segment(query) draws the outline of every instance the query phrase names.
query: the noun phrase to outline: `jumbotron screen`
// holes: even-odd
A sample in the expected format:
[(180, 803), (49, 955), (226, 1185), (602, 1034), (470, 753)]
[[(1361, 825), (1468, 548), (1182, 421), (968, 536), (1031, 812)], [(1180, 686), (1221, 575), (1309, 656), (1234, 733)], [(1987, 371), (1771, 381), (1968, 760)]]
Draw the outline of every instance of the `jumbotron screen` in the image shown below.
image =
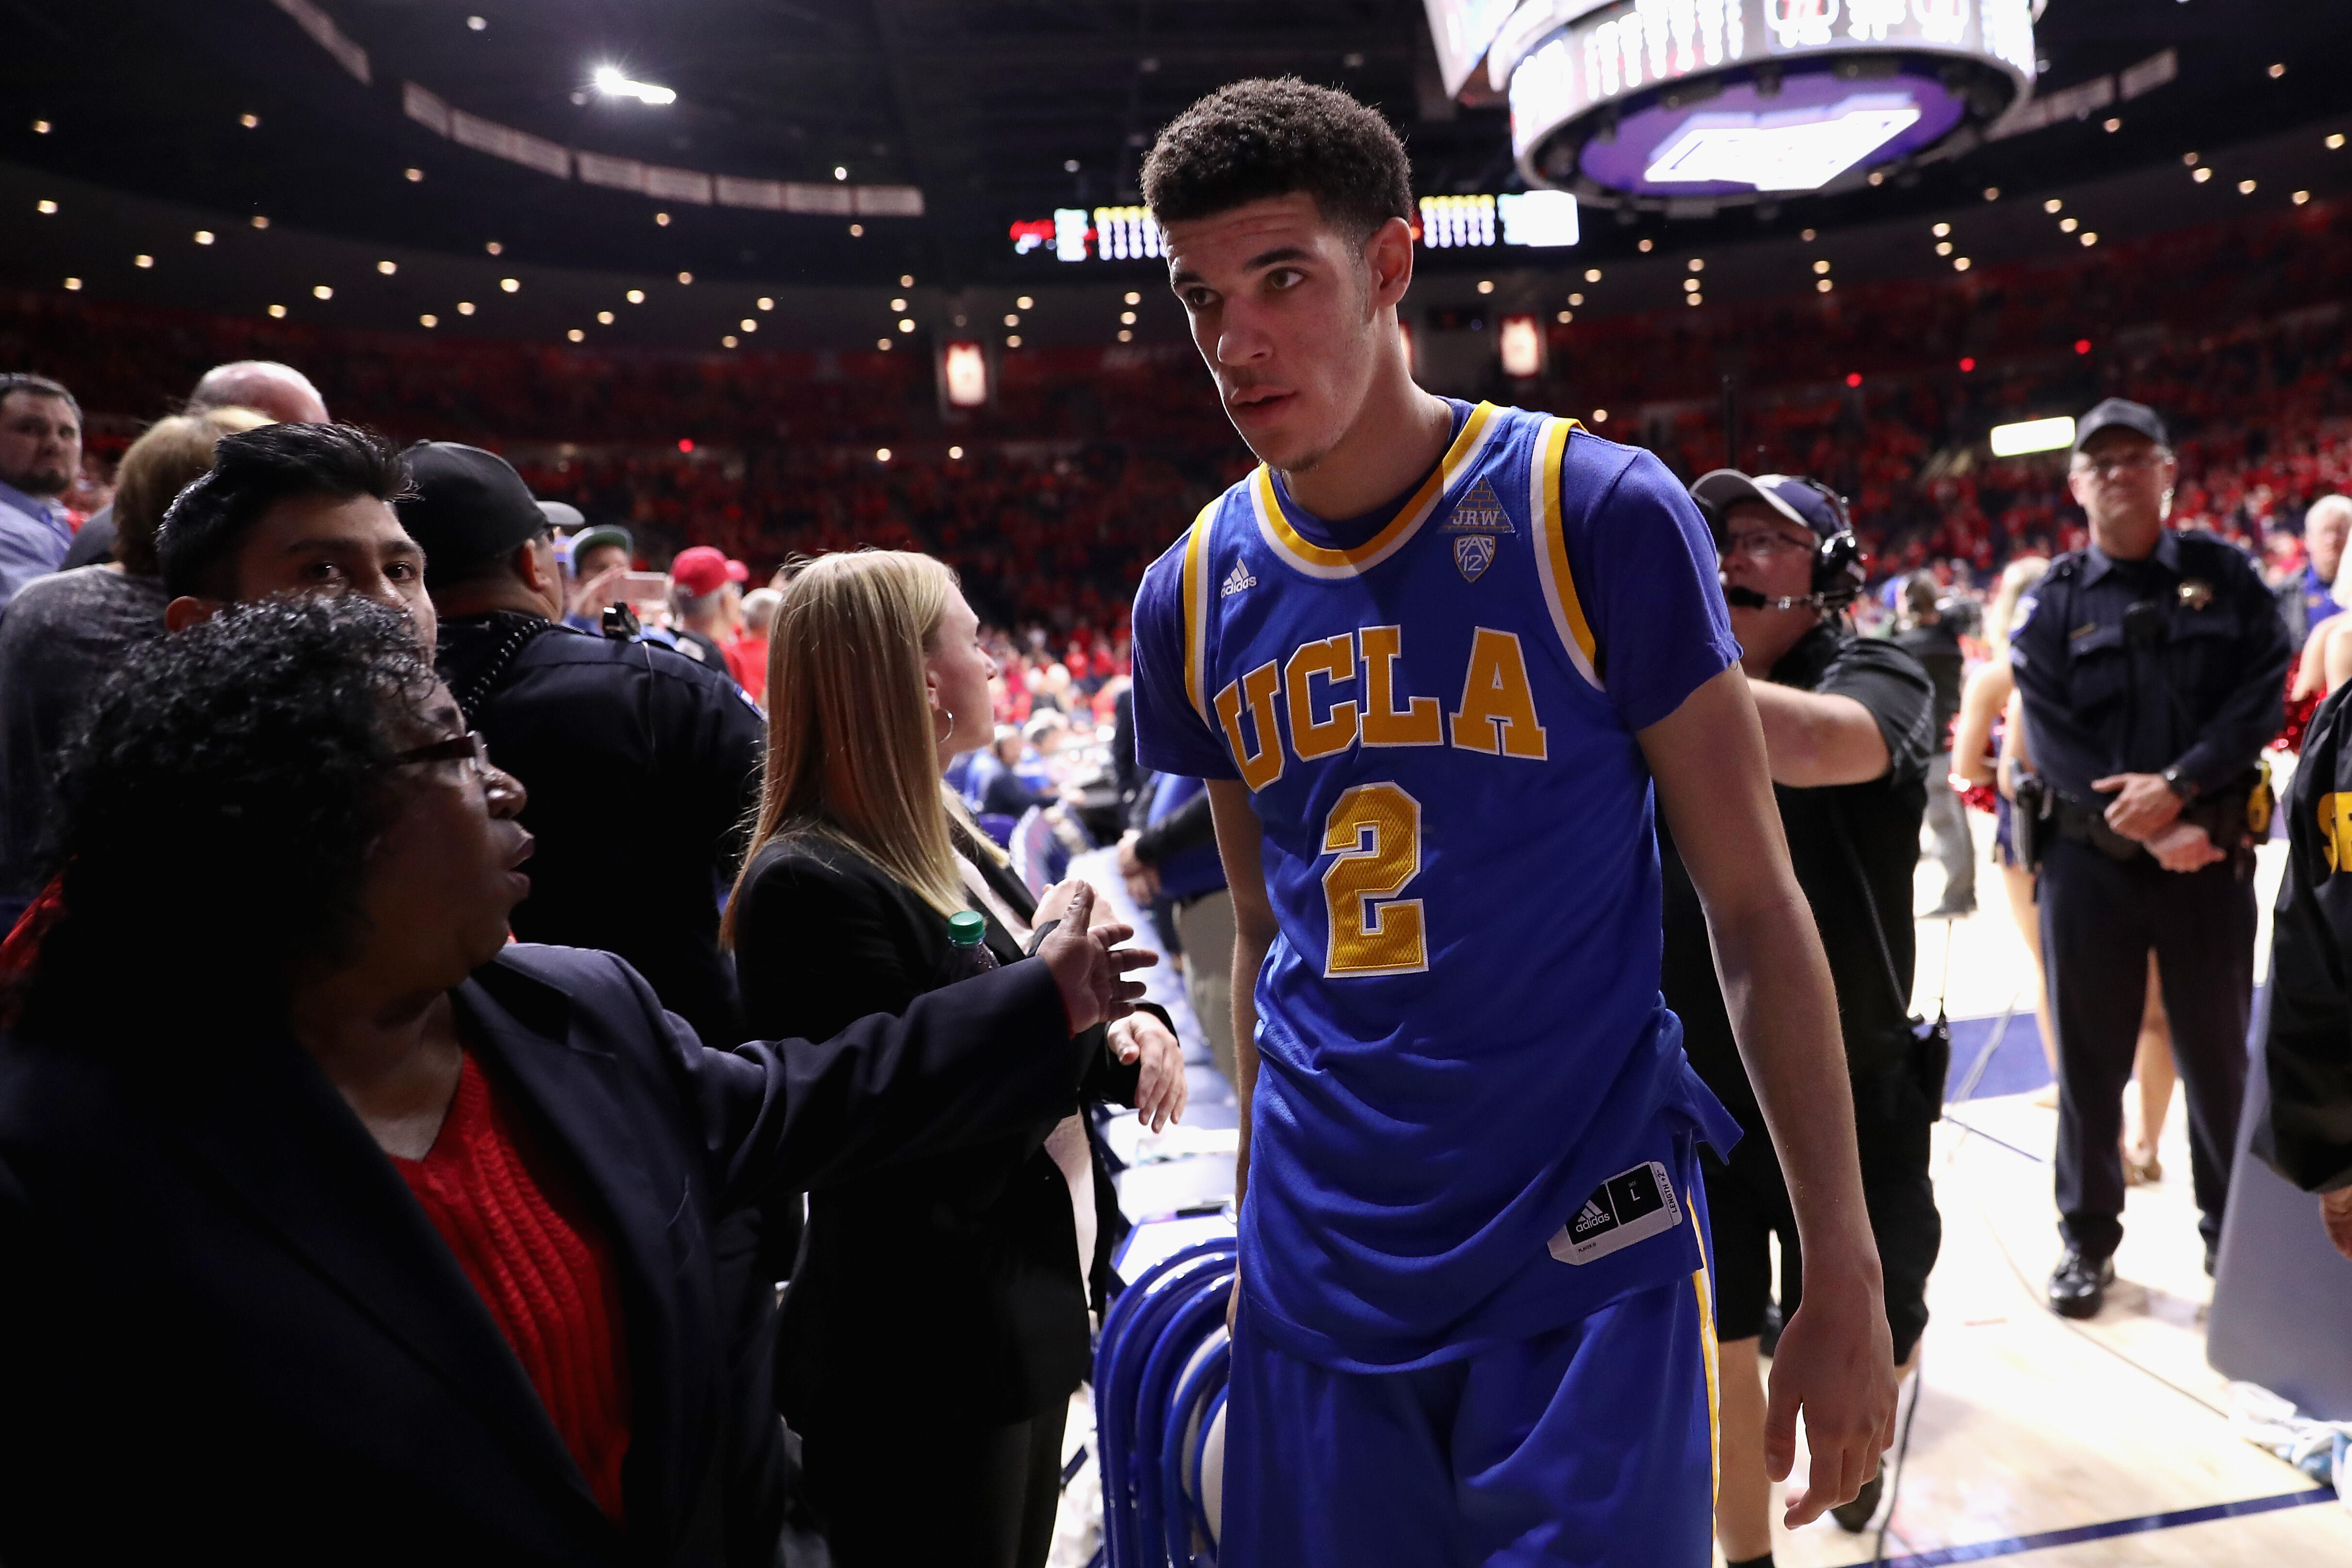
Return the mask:
[(1586, 199), (1720, 205), (1833, 188), (1884, 164), (1958, 152), (2029, 89), (2035, 72), (2031, 0), (1527, 0), (1505, 24), (1489, 54), (1490, 79), (1508, 88), (1515, 153), (1531, 183), (1571, 190)]

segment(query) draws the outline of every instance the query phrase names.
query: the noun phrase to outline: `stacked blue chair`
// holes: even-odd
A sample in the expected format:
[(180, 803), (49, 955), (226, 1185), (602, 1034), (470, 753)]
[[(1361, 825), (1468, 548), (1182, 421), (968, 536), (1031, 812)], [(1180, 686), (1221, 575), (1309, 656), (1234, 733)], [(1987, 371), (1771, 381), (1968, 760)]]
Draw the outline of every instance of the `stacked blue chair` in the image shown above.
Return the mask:
[(1200, 1500), (1202, 1458), (1223, 1396), (1230, 1357), (1223, 1322), (1236, 1268), (1236, 1242), (1221, 1237), (1180, 1251), (1156, 1266), (1123, 1291), (1106, 1319), (1096, 1352), (1094, 1381), (1098, 1464), (1103, 1487), (1105, 1550), (1109, 1568), (1192, 1568), (1199, 1561), (1193, 1543), (1213, 1534)]

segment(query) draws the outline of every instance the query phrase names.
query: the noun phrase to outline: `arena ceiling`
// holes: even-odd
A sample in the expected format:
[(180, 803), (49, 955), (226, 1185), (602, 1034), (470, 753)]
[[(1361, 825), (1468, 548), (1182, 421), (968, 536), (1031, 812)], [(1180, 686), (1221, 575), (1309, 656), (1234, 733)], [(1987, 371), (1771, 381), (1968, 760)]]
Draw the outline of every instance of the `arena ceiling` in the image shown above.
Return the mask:
[[(254, 214), (310, 236), (478, 260), (493, 241), (511, 265), (762, 284), (891, 287), (904, 275), (942, 288), (1102, 283), (1111, 269), (1148, 278), (1149, 261), (1082, 270), (1013, 253), (1008, 226), (1066, 208), (1134, 202), (1143, 150), (1164, 120), (1204, 90), (1243, 75), (1288, 73), (1341, 86), (1379, 105), (1406, 134), (1423, 194), (1515, 190), (1506, 113), (1491, 94), (1445, 99), (1421, 0), (0, 0), (0, 164), (220, 216), (231, 226)], [(1904, 174), (1883, 190), (1805, 198), (1678, 225), (1590, 213), (1579, 259), (1632, 252), (1643, 236), (1717, 246), (1801, 226), (1832, 229), (1950, 206), (1991, 184), (2022, 194), (2178, 161), (2184, 145), (2222, 150), (2343, 112), (2352, 42), (2339, 6), (2311, 0), (2052, 0), (2038, 28), (2046, 93), (2177, 49), (2179, 76), (2146, 98)], [(549, 174), (530, 160), (568, 154), (574, 169), (666, 170), (667, 195)], [(599, 66), (677, 95), (659, 106), (594, 89)], [(1493, 258), (1433, 252), (1431, 267), (1495, 267)], [(693, 178), (723, 175), (717, 202)], [(728, 205), (730, 188), (768, 205)]]

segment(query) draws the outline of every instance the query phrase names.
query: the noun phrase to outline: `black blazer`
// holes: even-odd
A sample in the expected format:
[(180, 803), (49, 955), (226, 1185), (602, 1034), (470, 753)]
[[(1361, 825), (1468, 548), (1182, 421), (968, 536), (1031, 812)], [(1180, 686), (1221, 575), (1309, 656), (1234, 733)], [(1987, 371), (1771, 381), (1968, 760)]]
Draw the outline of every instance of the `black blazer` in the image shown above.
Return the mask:
[(1068, 1104), (1079, 1074), (1060, 995), (1042, 963), (1021, 966), (818, 1043), (705, 1049), (627, 965), (601, 952), (512, 946), (455, 993), (467, 1045), (594, 1205), (621, 1272), (632, 1434), (625, 1475), (625, 1531), (599, 1510), (526, 1376), (447, 1247), (356, 1117), (285, 1031), (194, 1025), (147, 1048), (0, 1037), (0, 1553), (10, 1567), (201, 1556), (257, 1563), (770, 1563), (782, 1506), (780, 1438), (751, 1460), (741, 1435), (778, 1428), (767, 1387), (727, 1373), (724, 1283), (711, 1258), (714, 1229), (746, 1203), (1029, 1127)]
[[(815, 1431), (832, 1414), (894, 1400), (991, 1425), (1024, 1420), (1066, 1399), (1086, 1376), (1090, 1352), (1089, 1295), (1099, 1307), (1109, 1278), (1108, 1253), (1126, 1227), (1099, 1149), (1094, 1147), (1097, 1237), (1089, 1279), (1081, 1284), (1068, 1184), (1043, 1145), (1054, 1126), (1087, 1099), (1132, 1103), (1139, 1068), (1116, 1062), (1097, 1029), (1080, 1038), (1097, 1041), (1076, 1091), (1023, 1128), (895, 1169), (813, 1184), (806, 1232), (785, 1300), (776, 1365), (779, 1405), (795, 1426)], [(773, 840), (755, 854), (736, 903), (736, 950), (747, 1017), (753, 1029), (826, 1029), (832, 1020), (903, 1010), (938, 984), (950, 947), (946, 921), (912, 891), (858, 853), (824, 839)], [(1008, 905), (1026, 919), (1035, 902), (1019, 879), (983, 858), (977, 861)], [(1039, 968), (992, 916), (986, 939), (1002, 964)]]

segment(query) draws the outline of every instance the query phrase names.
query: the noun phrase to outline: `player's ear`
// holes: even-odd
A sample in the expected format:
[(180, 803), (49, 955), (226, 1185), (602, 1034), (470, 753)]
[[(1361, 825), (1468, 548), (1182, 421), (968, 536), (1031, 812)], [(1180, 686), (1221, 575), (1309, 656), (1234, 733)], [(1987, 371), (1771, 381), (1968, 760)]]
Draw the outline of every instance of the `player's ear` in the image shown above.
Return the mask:
[(1375, 310), (1396, 305), (1402, 300), (1412, 280), (1413, 260), (1412, 230), (1404, 219), (1393, 216), (1369, 236), (1362, 249), (1370, 287), (1370, 302)]

